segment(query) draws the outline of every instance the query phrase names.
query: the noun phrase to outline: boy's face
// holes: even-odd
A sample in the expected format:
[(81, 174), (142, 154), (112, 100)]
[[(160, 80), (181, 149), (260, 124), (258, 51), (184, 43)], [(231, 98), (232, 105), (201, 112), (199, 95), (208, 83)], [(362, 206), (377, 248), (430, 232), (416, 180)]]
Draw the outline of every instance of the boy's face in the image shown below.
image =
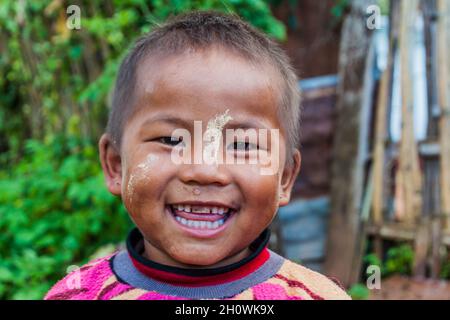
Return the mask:
[[(135, 96), (138, 110), (128, 121), (124, 129), (120, 154), (116, 153), (108, 137), (104, 135), (100, 141), (101, 159), (109, 190), (114, 194), (120, 195), (132, 219), (144, 236), (146, 253), (152, 259), (161, 263), (177, 266), (214, 266), (234, 262), (245, 255), (246, 249), (271, 222), (279, 206), (288, 203), (292, 186), (300, 167), (300, 154), (296, 150), (293, 166), (285, 167), (286, 148), (284, 132), (277, 115), (278, 90), (276, 74), (268, 68), (253, 65), (236, 55), (221, 49), (209, 49), (201, 52), (162, 58), (148, 58), (138, 67)], [(246, 164), (174, 163), (172, 155), (176, 141), (172, 142), (170, 137), (175, 129), (187, 129), (192, 137), (192, 154), (202, 152), (194, 150), (193, 143), (202, 143), (202, 138), (194, 135), (194, 121), (201, 121), (202, 134), (221, 117), (225, 119), (219, 129), (224, 131), (228, 128), (280, 129), (279, 141), (271, 141), (264, 152), (270, 154), (279, 151), (279, 166), (273, 175), (261, 175), (262, 164)], [(249, 157), (256, 150), (245, 151), (245, 144), (227, 145), (223, 142), (218, 152), (236, 159)]]

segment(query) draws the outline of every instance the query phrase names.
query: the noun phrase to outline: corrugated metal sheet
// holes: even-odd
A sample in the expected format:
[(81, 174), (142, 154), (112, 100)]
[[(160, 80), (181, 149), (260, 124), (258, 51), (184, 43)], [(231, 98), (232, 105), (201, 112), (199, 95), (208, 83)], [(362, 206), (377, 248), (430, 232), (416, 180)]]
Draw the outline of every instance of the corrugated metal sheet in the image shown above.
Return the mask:
[(279, 222), (281, 229), (281, 238), (283, 245), (284, 255), (291, 260), (297, 261), (306, 266), (314, 269), (320, 271), (321, 265), (324, 255), (328, 216), (330, 208), (328, 196), (307, 200), (298, 200), (291, 202), (288, 206), (280, 208), (278, 215)]

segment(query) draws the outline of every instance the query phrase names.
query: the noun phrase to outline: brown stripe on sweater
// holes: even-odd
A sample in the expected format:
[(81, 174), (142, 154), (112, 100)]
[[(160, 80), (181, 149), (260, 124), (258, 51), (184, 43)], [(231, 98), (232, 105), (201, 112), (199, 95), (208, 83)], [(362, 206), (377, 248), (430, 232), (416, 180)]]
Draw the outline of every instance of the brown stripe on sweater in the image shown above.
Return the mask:
[(74, 296), (81, 293), (88, 291), (88, 289), (86, 288), (81, 288), (79, 289), (73, 289), (69, 290), (59, 293), (53, 295), (47, 298), (47, 300), (68, 300)]
[(100, 300), (102, 300), (104, 296), (112, 290), (118, 285), (121, 284), (117, 281), (110, 284), (101, 290), (101, 291), (98, 295), (97, 299)]
[(274, 277), (282, 280), (286, 282), (291, 287), (298, 287), (302, 289), (306, 292), (315, 300), (324, 300), (324, 298), (317, 294), (311, 291), (306, 285), (299, 281), (289, 279), (284, 276), (280, 274), (275, 274)]
[(327, 276), (330, 280), (334, 282), (339, 288), (345, 291), (345, 288), (340, 281), (336, 278), (331, 276)]
[(80, 272), (86, 271), (92, 268), (94, 266), (90, 265), (87, 265), (80, 267), (81, 268), (74, 270)]

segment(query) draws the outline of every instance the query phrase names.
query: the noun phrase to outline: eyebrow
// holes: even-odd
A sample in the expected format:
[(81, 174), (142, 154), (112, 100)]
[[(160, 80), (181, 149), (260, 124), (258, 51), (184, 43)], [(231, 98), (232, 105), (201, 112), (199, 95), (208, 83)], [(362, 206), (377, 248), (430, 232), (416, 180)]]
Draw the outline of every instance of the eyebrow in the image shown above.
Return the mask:
[[(157, 116), (149, 119), (144, 122), (141, 127), (149, 126), (157, 122), (163, 122), (172, 125), (185, 128), (193, 127), (195, 119), (191, 120), (186, 120), (173, 116), (163, 115), (161, 116)], [(255, 119), (239, 121), (234, 120), (230, 120), (224, 127), (224, 129), (270, 129), (264, 123)]]
[(190, 125), (189, 121), (184, 120), (180, 118), (175, 117), (171, 116), (163, 115), (161, 116), (156, 116), (146, 120), (141, 126), (141, 128), (144, 127), (149, 126), (155, 123), (156, 122), (162, 122), (176, 126), (183, 127), (189, 127)]

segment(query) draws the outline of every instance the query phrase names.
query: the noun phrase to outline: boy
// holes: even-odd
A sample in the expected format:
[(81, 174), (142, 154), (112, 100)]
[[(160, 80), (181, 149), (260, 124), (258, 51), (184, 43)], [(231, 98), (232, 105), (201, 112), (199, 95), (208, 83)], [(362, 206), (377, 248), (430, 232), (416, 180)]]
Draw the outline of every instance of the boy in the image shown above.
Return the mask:
[(121, 197), (136, 227), (127, 237), (127, 249), (89, 263), (56, 284), (46, 295), (47, 299), (348, 299), (348, 295), (337, 285), (327, 278), (281, 257), (266, 247), (270, 236), (268, 228), (279, 207), (288, 204), (293, 184), (300, 167), (300, 154), (298, 150), (299, 96), (296, 77), (285, 54), (275, 43), (236, 17), (212, 12), (193, 12), (176, 18), (142, 38), (123, 61), (117, 79), (107, 130), (99, 142), (101, 162), (109, 192)]

